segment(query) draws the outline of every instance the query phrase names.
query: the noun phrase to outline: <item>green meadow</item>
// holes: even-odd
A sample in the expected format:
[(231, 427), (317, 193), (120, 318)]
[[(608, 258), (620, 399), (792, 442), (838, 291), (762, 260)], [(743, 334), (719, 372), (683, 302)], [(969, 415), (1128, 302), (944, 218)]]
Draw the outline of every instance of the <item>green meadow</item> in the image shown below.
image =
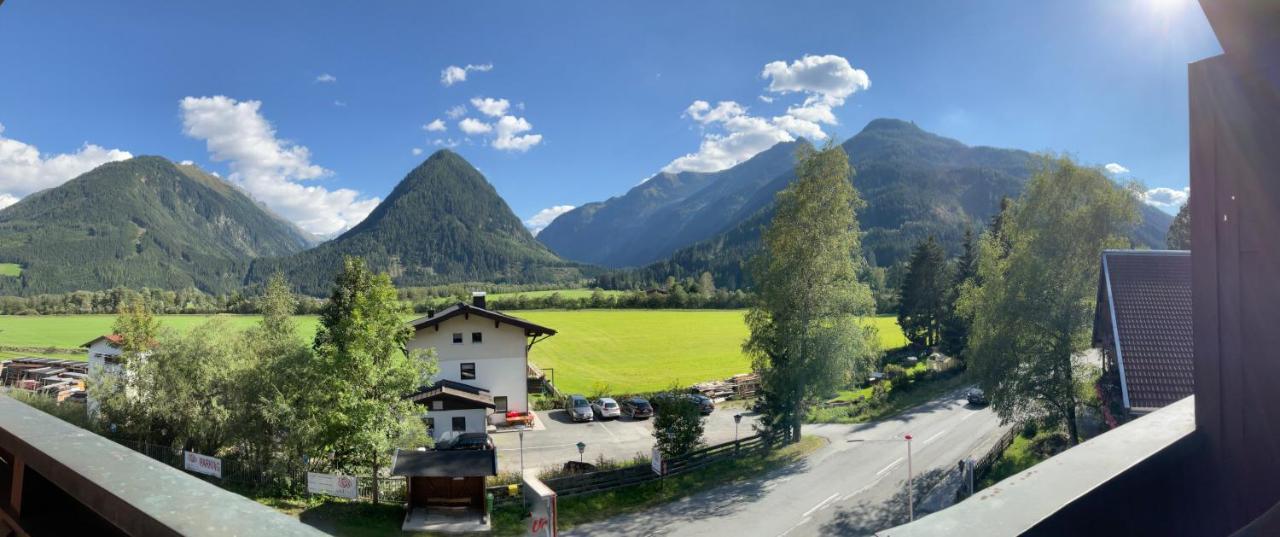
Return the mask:
[[(553, 368), (556, 385), (563, 391), (586, 393), (598, 391), (635, 392), (658, 390), (676, 384), (683, 386), (750, 371), (750, 359), (742, 353), (741, 344), (747, 336), (743, 310), (535, 310), (511, 312), (517, 316), (555, 329), (559, 333), (532, 346), (531, 361), (541, 368)], [(73, 349), (110, 330), (115, 318), (110, 315), (74, 315), (66, 316), (0, 316), (0, 357), (31, 355), (69, 357), (65, 352), (34, 351), (30, 349)], [(246, 329), (258, 321), (257, 315), (166, 315), (158, 316), (163, 326), (178, 330), (190, 330), (216, 317), (223, 320), (229, 329)], [(867, 321), (877, 327), (882, 348), (891, 349), (907, 343), (893, 316), (878, 316)], [(296, 317), (299, 334), (309, 338), (318, 323), (315, 316)], [(69, 355), (83, 359), (82, 353)]]
[(20, 265), (12, 263), (0, 263), (0, 276), (16, 277), (21, 275), (22, 269)]

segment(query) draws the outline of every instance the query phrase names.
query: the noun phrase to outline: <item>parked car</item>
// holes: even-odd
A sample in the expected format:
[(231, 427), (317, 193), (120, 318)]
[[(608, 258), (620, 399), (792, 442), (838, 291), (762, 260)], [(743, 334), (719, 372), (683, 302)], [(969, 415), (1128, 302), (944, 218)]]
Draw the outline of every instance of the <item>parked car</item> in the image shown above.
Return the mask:
[(642, 398), (633, 398), (624, 402), (622, 412), (633, 419), (646, 419), (652, 417), (654, 412), (653, 406), (646, 400)]
[(689, 394), (687, 397), (698, 405), (701, 414), (706, 415), (710, 415), (716, 408), (713, 400), (705, 395), (697, 394)]
[(436, 450), (494, 450), (495, 446), (489, 435), (485, 433), (473, 432), (469, 433), (454, 431), (450, 431), (443, 434), (436, 444)]
[(571, 395), (565, 409), (572, 421), (576, 422), (583, 421), (592, 421), (594, 417), (591, 405), (585, 397), (581, 395)]
[(602, 419), (611, 418), (619, 418), (621, 415), (621, 409), (619, 405), (613, 398), (598, 398), (591, 406), (594, 414), (598, 416)]
[(973, 388), (967, 392), (967, 400), (970, 405), (984, 405), (988, 404), (985, 394), (981, 389)]

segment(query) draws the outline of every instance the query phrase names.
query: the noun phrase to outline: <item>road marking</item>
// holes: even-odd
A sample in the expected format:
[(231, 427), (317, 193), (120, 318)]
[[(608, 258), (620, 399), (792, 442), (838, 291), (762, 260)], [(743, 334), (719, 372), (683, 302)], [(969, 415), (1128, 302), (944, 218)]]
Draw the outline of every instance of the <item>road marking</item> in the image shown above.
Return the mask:
[(608, 433), (611, 438), (616, 442), (617, 438), (602, 421), (598, 421), (597, 424)]
[(927, 445), (929, 444), (943, 435), (951, 431), (948, 429), (937, 433), (924, 441), (922, 445)]
[(801, 521), (777, 536), (780, 537), (784, 537), (792, 531), (810, 521), (811, 519), (805, 516)]
[(961, 418), (960, 421), (963, 421), (968, 419), (978, 414), (978, 411), (973, 411)]
[(881, 476), (888, 472), (901, 463), (905, 459), (902, 457), (900, 457), (893, 462), (876, 473), (877, 476)]
[(839, 502), (845, 502), (852, 498), (869, 490), (880, 483), (885, 478), (884, 474), (863, 487), (840, 498)]
[(837, 499), (840, 495), (837, 493), (833, 493), (832, 495), (816, 505), (802, 515), (802, 518), (808, 518), (811, 514), (820, 509), (833, 500)]

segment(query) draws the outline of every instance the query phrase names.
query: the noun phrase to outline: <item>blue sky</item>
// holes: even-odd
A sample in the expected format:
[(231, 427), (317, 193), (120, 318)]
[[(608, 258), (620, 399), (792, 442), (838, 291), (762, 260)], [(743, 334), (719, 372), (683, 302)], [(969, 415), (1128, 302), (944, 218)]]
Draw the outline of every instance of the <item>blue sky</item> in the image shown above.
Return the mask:
[[(877, 116), (902, 118), (970, 144), (1070, 152), (1088, 164), (1118, 164), (1153, 190), (1153, 200), (1178, 202), (1188, 182), (1186, 64), (1221, 52), (1197, 4), (1193, 0), (1071, 1), (1041, 2), (501, 2), (76, 2), (5, 2), (0, 11), (0, 165), (0, 205), (59, 183), (101, 162), (144, 153), (188, 161), (238, 182), (259, 199), (311, 231), (330, 234), (355, 223), (413, 167), (438, 148), (451, 145), (484, 173), (520, 217), (618, 195), (662, 169), (716, 169), (748, 157), (766, 141), (816, 132), (844, 141)], [(466, 80), (444, 76), (450, 65), (464, 70)], [(436, 119), (444, 131), (425, 130)]]

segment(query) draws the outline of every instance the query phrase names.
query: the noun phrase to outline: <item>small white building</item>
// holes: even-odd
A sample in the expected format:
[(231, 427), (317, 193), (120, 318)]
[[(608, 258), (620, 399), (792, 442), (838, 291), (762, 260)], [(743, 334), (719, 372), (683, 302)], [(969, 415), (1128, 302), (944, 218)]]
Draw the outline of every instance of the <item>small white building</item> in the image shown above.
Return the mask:
[[(435, 348), (439, 370), (431, 380), (432, 386), (426, 387), (410, 397), (424, 397), (427, 391), (446, 387), (458, 393), (483, 393), (492, 400), (492, 405), (473, 409), (451, 408), (455, 412), (469, 411), (466, 415), (478, 415), (483, 411), (484, 421), (477, 429), (468, 422), (462, 427), (468, 431), (484, 431), (484, 424), (502, 424), (507, 412), (526, 413), (530, 410), (527, 390), (528, 352), (534, 343), (555, 334), (555, 330), (512, 316), (485, 308), (485, 293), (474, 293), (472, 303), (459, 302), (439, 312), (429, 312), (428, 316), (409, 322), (415, 333), (408, 345), (409, 350)], [(453, 414), (448, 415), (449, 423), (441, 422), (443, 414), (432, 412), (434, 438), (455, 427)], [(450, 397), (455, 406), (463, 403), (458, 397)], [(449, 381), (441, 386), (440, 381)]]
[[(122, 357), (123, 351), (120, 347), (122, 340), (118, 334), (108, 334), (96, 338), (85, 343), (81, 347), (87, 349), (87, 355), (89, 382), (91, 382), (101, 374), (120, 374), (123, 370)], [(97, 408), (97, 404), (91, 396), (86, 399), (88, 411), (92, 414)]]

